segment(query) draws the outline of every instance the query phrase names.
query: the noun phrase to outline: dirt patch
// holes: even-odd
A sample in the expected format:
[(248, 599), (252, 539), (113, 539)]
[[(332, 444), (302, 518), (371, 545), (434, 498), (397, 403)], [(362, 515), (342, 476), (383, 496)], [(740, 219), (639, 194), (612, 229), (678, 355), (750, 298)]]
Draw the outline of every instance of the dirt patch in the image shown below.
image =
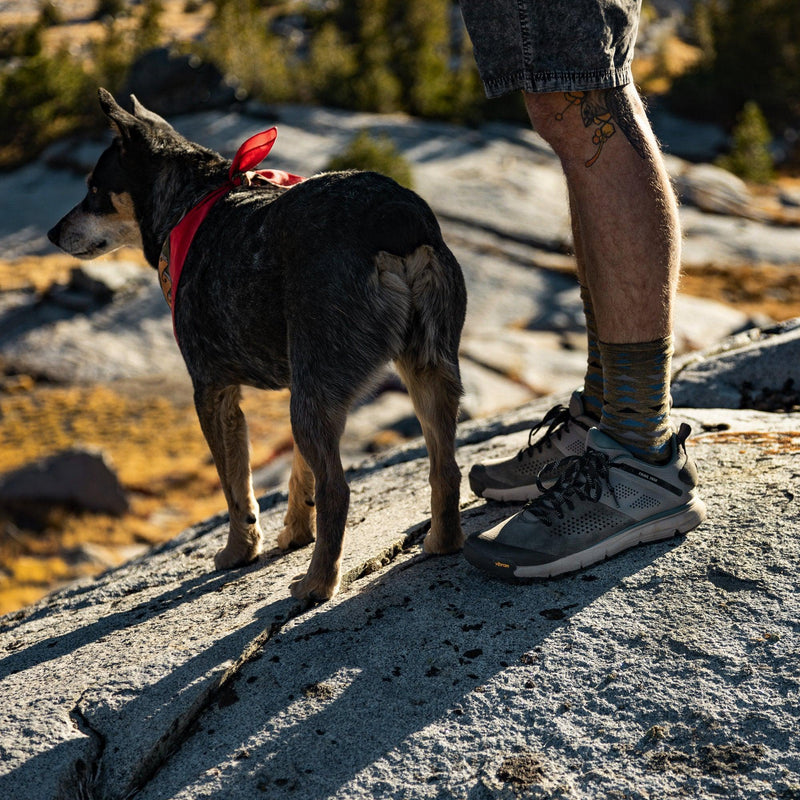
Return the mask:
[(765, 314), (778, 322), (800, 316), (800, 264), (790, 265), (766, 265), (723, 266), (712, 265), (696, 267), (684, 267), (680, 285), (681, 293), (691, 296), (712, 299), (735, 307), (748, 314)]
[(708, 744), (700, 746), (695, 752), (688, 752), (675, 748), (661, 750), (647, 754), (648, 768), (658, 772), (670, 772), (697, 777), (703, 774), (718, 776), (730, 774), (739, 774), (748, 772), (754, 768), (764, 755), (763, 748), (759, 745), (752, 745), (745, 742), (731, 742), (719, 744)]
[(796, 387), (793, 379), (789, 378), (782, 386), (776, 388), (768, 387), (762, 387), (757, 390), (750, 382), (746, 382), (742, 385), (740, 407), (744, 409), (752, 409), (770, 412), (791, 413), (800, 412), (800, 386)]
[(762, 432), (725, 431), (705, 433), (694, 438), (696, 443), (705, 443), (731, 445), (742, 448), (746, 445), (756, 447), (766, 455), (791, 455), (800, 452), (800, 430), (796, 431)]
[(522, 786), (530, 786), (537, 783), (541, 783), (544, 776), (544, 765), (541, 757), (537, 753), (529, 752), (508, 756), (504, 759), (497, 771), (497, 778), (503, 782), (516, 784)]

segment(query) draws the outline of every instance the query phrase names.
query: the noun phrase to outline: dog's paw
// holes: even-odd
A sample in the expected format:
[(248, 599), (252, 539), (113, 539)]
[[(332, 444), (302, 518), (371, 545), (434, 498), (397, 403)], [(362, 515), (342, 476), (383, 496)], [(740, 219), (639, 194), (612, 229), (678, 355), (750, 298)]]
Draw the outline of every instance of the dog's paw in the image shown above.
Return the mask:
[(284, 550), (301, 547), (307, 545), (315, 539), (313, 524), (302, 524), (286, 525), (277, 538), (277, 543), (278, 547)]
[(334, 576), (333, 580), (329, 579), (325, 580), (312, 576), (308, 572), (306, 575), (295, 579), (290, 586), (291, 595), (296, 599), (305, 600), (322, 601), (330, 599), (338, 590), (339, 586), (339, 582), (338, 575)]
[(465, 537), (460, 527), (445, 532), (432, 530), (427, 534), (423, 542), (423, 548), (426, 553), (438, 555), (442, 555), (456, 553), (462, 549)]
[(262, 551), (260, 539), (257, 544), (252, 544), (244, 546), (232, 546), (230, 542), (222, 549), (217, 552), (214, 557), (214, 562), (216, 570), (225, 570), (245, 566), (256, 560)]

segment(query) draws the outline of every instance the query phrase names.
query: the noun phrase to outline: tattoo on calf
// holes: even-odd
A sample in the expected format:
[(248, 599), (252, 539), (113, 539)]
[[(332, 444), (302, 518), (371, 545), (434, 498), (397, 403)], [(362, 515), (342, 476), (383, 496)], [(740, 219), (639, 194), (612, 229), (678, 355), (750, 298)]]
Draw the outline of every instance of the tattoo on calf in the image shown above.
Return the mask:
[(594, 127), (592, 142), (597, 148), (593, 156), (584, 163), (587, 168), (592, 166), (598, 159), (604, 145), (619, 129), (641, 158), (646, 158), (647, 152), (646, 144), (639, 127), (636, 123), (630, 103), (625, 96), (623, 86), (611, 89), (587, 92), (581, 91), (565, 92), (564, 97), (567, 103), (564, 109), (555, 115), (556, 120), (561, 121), (572, 106), (577, 106), (585, 127), (590, 128)]

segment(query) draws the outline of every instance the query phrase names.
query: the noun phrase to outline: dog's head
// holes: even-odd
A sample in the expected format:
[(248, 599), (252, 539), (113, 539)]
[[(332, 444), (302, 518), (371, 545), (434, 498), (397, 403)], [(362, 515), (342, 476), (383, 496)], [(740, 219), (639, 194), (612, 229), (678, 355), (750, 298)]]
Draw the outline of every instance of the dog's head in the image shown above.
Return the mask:
[(176, 135), (171, 126), (159, 116), (145, 108), (135, 97), (131, 96), (133, 113), (124, 110), (105, 89), (99, 89), (100, 105), (117, 133), (113, 142), (102, 154), (87, 180), (87, 193), (83, 200), (62, 218), (47, 234), (51, 242), (68, 253), (82, 259), (91, 259), (126, 245), (142, 248), (142, 239), (134, 208), (131, 192), (131, 176), (126, 164), (125, 153), (151, 145), (154, 138)]

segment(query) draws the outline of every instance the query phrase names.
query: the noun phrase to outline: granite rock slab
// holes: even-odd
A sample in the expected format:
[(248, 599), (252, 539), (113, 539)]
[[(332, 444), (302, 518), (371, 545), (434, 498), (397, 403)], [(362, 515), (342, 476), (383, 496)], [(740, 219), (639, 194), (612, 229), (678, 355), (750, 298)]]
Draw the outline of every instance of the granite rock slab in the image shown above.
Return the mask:
[[(0, 623), (0, 691), (10, 699), (0, 711), (0, 796), (34, 800), (46, 798), (201, 797), (397, 798), (414, 797), (510, 798), (516, 796), (577, 798), (690, 796), (777, 797), (798, 789), (800, 758), (796, 621), (800, 603), (796, 455), (800, 446), (800, 417), (752, 411), (682, 409), (677, 416), (696, 430), (690, 445), (701, 471), (710, 520), (679, 540), (639, 548), (562, 580), (510, 584), (489, 579), (457, 556), (430, 558), (420, 552), (429, 513), (424, 449), (418, 441), (350, 470), (352, 497), (342, 591), (332, 602), (309, 607), (288, 598), (288, 584), (307, 565), (308, 548), (284, 554), (273, 549), (286, 504), (279, 491), (260, 498), (268, 552), (255, 566), (227, 573), (213, 573), (210, 559), (225, 535), (225, 517), (216, 517), (121, 568), (56, 593)], [(513, 454), (524, 442), (524, 428), (546, 409), (541, 401), (492, 419), (461, 425), (459, 461), (465, 476), (470, 463)], [(492, 525), (515, 509), (472, 497), (464, 479), (461, 516), (468, 536)]]

